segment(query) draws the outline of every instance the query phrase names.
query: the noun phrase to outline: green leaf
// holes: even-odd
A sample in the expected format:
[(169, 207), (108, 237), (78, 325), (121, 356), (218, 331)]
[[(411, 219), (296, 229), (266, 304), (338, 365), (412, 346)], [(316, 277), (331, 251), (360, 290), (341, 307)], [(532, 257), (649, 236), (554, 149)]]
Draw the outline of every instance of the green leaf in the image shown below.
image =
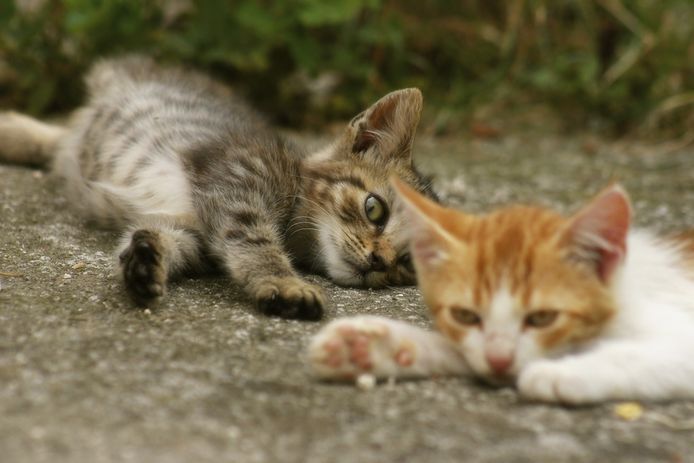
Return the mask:
[(300, 2), (298, 15), (300, 23), (306, 26), (311, 27), (343, 23), (353, 19), (358, 13), (364, 9), (373, 9), (379, 5), (381, 1), (371, 0), (332, 0), (328, 1), (320, 0), (303, 0)]

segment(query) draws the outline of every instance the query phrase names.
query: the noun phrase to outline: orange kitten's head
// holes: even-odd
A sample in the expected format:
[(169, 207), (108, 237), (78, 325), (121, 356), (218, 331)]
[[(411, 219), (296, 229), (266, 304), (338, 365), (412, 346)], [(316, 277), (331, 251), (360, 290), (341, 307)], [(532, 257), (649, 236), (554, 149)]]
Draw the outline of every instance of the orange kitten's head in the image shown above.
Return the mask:
[(625, 192), (618, 186), (609, 187), (575, 215), (566, 218), (545, 208), (513, 206), (482, 216), (474, 216), (443, 207), (425, 198), (397, 179), (394, 184), (410, 217), (411, 227), (411, 251), (420, 288), (440, 330), (457, 344), (476, 374), (493, 382), (512, 380), (527, 363), (536, 359), (557, 354), (596, 335), (617, 310), (609, 286), (626, 252), (626, 238), (630, 217), (630, 205)]

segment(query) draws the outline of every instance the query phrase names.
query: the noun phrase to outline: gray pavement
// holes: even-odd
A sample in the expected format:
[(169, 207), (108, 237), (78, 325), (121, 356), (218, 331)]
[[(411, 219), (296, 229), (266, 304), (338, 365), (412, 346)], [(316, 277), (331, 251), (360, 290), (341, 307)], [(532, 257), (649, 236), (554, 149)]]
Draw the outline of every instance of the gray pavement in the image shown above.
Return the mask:
[[(353, 386), (317, 383), (307, 375), (303, 357), (304, 345), (321, 324), (268, 319), (258, 314), (237, 289), (220, 276), (183, 280), (172, 286), (167, 300), (153, 311), (134, 310), (112, 272), (117, 233), (94, 229), (74, 214), (55, 181), (38, 171), (0, 165), (0, 462), (531, 462), (677, 462), (694, 461), (694, 401), (644, 405), (645, 414), (630, 422), (614, 414), (615, 403), (575, 409), (521, 402), (513, 390), (495, 390), (461, 378), (400, 382), (362, 391)], [(537, 202), (569, 210), (613, 179), (621, 179), (634, 198), (638, 223), (664, 230), (694, 225), (694, 150), (609, 143), (584, 138), (511, 134), (498, 141), (420, 139), (416, 148), (422, 169), (437, 175), (436, 184), (449, 202), (475, 212), (512, 201)], [(310, 277), (324, 287), (331, 301), (326, 320), (361, 313), (382, 314), (428, 327), (428, 318), (415, 287), (370, 291), (338, 288), (322, 278)]]

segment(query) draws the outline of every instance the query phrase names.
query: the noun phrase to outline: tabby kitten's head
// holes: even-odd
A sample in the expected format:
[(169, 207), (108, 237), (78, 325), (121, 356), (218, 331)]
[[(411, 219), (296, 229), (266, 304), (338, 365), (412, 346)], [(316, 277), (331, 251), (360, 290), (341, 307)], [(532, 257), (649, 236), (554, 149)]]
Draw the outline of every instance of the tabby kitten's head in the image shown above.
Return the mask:
[(492, 383), (508, 383), (531, 361), (560, 354), (597, 335), (617, 311), (610, 284), (626, 253), (626, 239), (630, 218), (630, 205), (625, 192), (618, 186), (609, 187), (575, 215), (567, 218), (544, 208), (513, 206), (482, 216), (474, 216), (440, 206), (421, 196), (401, 182), (394, 181), (412, 223), (412, 253), (422, 293), (440, 331), (455, 342), (476, 374)]
[(337, 141), (327, 149), (313, 155), (307, 161), (303, 175), (309, 179), (300, 209), (293, 225), (295, 243), (301, 234), (312, 233), (312, 239), (301, 239), (302, 243), (316, 242), (314, 249), (303, 251), (304, 264), (308, 260), (315, 270), (321, 270), (338, 284), (350, 286), (380, 287), (388, 285), (410, 285), (415, 283), (414, 269), (410, 259), (405, 230), (407, 226), (401, 212), (393, 207), (396, 196), (389, 180), (390, 176), (397, 175), (418, 191), (435, 198), (429, 182), (413, 167), (412, 146), (422, 107), (422, 95), (418, 89), (405, 89), (388, 94), (352, 120)]

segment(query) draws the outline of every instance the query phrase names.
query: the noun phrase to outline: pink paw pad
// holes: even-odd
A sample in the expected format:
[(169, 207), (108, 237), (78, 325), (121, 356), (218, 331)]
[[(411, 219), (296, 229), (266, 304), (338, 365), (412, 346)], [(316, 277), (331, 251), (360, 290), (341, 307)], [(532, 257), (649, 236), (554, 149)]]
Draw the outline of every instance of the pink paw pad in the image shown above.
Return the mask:
[(369, 370), (373, 367), (370, 356), (370, 341), (368, 337), (362, 334), (355, 334), (353, 337), (346, 339), (347, 345), (350, 350), (349, 361), (358, 367), (363, 370)]
[(334, 368), (338, 368), (342, 365), (343, 361), (341, 350), (342, 346), (341, 342), (337, 340), (332, 339), (326, 341), (322, 346), (323, 351), (324, 349), (325, 354), (322, 359), (322, 363), (329, 367)]
[(388, 325), (370, 320), (358, 319), (328, 326), (321, 335), (321, 340), (314, 345), (312, 360), (318, 369), (320, 375), (329, 378), (351, 379), (363, 373), (368, 373), (378, 376), (392, 374), (400, 368), (407, 368), (414, 365), (416, 358), (416, 347), (409, 341), (398, 337)]
[(414, 362), (414, 353), (410, 348), (406, 347), (402, 347), (396, 352), (395, 356), (395, 360), (398, 365), (405, 367), (411, 366)]

